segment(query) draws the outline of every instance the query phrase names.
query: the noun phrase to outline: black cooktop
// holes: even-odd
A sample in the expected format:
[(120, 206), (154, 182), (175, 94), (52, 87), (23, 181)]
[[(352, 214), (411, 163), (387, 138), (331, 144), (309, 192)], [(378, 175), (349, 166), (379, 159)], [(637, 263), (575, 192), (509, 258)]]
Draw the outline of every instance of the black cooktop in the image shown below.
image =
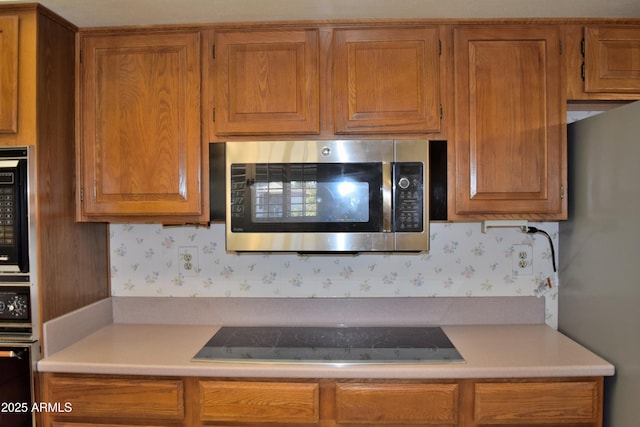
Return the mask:
[(333, 364), (394, 363), (424, 363), (465, 362), (462, 357), (440, 327), (287, 327), (268, 326), (264, 327), (222, 327), (195, 356), (193, 360), (198, 361), (271, 362), (295, 362)]

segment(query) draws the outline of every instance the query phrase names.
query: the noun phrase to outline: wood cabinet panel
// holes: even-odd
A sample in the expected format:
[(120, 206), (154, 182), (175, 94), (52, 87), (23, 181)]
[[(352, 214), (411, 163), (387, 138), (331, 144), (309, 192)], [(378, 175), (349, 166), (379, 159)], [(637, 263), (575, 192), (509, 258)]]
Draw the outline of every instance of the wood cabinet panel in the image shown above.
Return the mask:
[(335, 29), (334, 34), (334, 117), (336, 134), (351, 133), (369, 134), (374, 133), (417, 133), (438, 132), (440, 127), (439, 28), (435, 26), (413, 28)]
[(445, 425), (457, 425), (458, 415), (458, 384), (386, 384), (364, 383), (345, 384), (337, 383), (336, 388), (336, 422), (347, 424), (394, 424)]
[(164, 215), (172, 216), (189, 215), (197, 216), (202, 213), (201, 193), (202, 145), (200, 137), (201, 114), (200, 103), (200, 35), (197, 31), (183, 32), (116, 34), (87, 34), (82, 37), (80, 141), (82, 187), (82, 214), (84, 218), (125, 217)]
[(595, 424), (599, 416), (599, 387), (597, 382), (566, 382), (480, 383), (475, 385), (475, 422), (484, 425), (502, 424), (517, 425), (577, 423), (584, 423)]
[(183, 380), (179, 379), (126, 378), (120, 377), (116, 378), (84, 376), (55, 376), (47, 376), (43, 386), (44, 394), (47, 402), (69, 402), (72, 406), (72, 410), (69, 414), (76, 418), (122, 419), (126, 420), (143, 419), (176, 420), (183, 420), (185, 413), (185, 401)]
[(318, 134), (320, 130), (319, 108), (319, 49), (317, 28), (280, 31), (219, 31), (215, 32), (216, 77), (217, 83), (214, 87), (216, 134), (221, 135), (288, 134)]
[[(569, 24), (562, 25), (563, 41), (563, 59), (566, 76), (565, 88), (570, 109), (583, 110), (598, 110), (612, 108), (623, 102), (640, 99), (640, 90), (623, 92), (618, 90), (615, 86), (617, 80), (610, 77), (599, 83), (612, 87), (611, 90), (585, 91), (585, 80), (587, 72), (593, 78), (599, 71), (599, 61), (593, 54), (594, 49), (590, 49), (589, 62), (591, 66), (587, 67), (585, 29), (584, 24)], [(640, 29), (640, 25), (624, 25), (623, 28), (631, 30), (636, 28)], [(610, 101), (603, 104), (597, 101)], [(598, 41), (591, 40), (590, 45)], [(619, 45), (617, 50), (624, 49)], [(620, 74), (620, 68), (615, 72)], [(600, 28), (595, 25), (591, 28)]]
[(157, 424), (155, 423), (151, 424), (146, 423), (144, 424), (115, 424), (93, 423), (88, 423), (66, 422), (54, 422), (50, 425), (53, 427), (171, 427), (175, 424)]
[(319, 419), (319, 383), (266, 382), (201, 381), (199, 386), (200, 400), (200, 421), (258, 423), (267, 422), (290, 423), (317, 423)]
[(608, 93), (640, 93), (640, 26), (587, 26), (584, 30), (584, 92)]
[(18, 16), (0, 16), (0, 122), (0, 133), (17, 133), (18, 94), (18, 67), (19, 31), (18, 33), (19, 20)]
[(566, 109), (561, 82), (559, 29), (554, 26), (458, 26), (454, 30), (455, 80), (455, 209), (455, 215), (480, 215), (484, 218), (497, 217), (523, 217), (531, 219), (562, 219), (566, 217), (566, 201), (563, 193), (566, 180), (566, 137), (565, 133)]

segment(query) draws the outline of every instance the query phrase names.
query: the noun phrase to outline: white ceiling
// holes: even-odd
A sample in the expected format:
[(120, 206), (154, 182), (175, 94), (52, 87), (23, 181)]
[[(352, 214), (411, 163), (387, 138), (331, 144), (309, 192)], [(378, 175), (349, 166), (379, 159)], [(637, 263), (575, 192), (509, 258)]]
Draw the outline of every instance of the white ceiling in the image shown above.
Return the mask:
[[(437, 18), (586, 17), (612, 17), (617, 18), (640, 17), (640, 0), (40, 0), (40, 3), (62, 16), (80, 28), (106, 26), (231, 22), (301, 20), (365, 19), (388, 18)], [(0, 0), (0, 3), (30, 3), (35, 0)]]

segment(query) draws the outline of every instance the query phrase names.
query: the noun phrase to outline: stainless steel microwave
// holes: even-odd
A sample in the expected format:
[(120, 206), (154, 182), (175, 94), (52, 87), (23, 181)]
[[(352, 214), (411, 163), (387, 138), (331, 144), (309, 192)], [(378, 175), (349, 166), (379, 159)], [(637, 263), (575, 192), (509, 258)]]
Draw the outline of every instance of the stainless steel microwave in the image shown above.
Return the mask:
[[(429, 168), (430, 142), (425, 140), (332, 140), (328, 141), (237, 141), (224, 143), (224, 168), (217, 162), (212, 162), (211, 175), (220, 177), (212, 180), (212, 212), (220, 211), (220, 198), (224, 199), (224, 217), (226, 229), (226, 249), (230, 252), (283, 252), (316, 253), (338, 252), (347, 253), (370, 252), (422, 252), (429, 250)], [(222, 179), (224, 183), (224, 198), (220, 196)]]

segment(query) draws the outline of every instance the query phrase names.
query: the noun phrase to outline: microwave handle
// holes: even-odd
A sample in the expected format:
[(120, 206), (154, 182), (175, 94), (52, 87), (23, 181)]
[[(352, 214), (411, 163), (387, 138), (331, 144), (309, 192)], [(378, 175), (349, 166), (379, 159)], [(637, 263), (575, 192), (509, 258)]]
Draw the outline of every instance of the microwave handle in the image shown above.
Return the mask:
[(392, 232), (392, 187), (393, 183), (392, 178), (392, 164), (389, 162), (383, 162), (382, 165), (382, 220), (382, 232)]

